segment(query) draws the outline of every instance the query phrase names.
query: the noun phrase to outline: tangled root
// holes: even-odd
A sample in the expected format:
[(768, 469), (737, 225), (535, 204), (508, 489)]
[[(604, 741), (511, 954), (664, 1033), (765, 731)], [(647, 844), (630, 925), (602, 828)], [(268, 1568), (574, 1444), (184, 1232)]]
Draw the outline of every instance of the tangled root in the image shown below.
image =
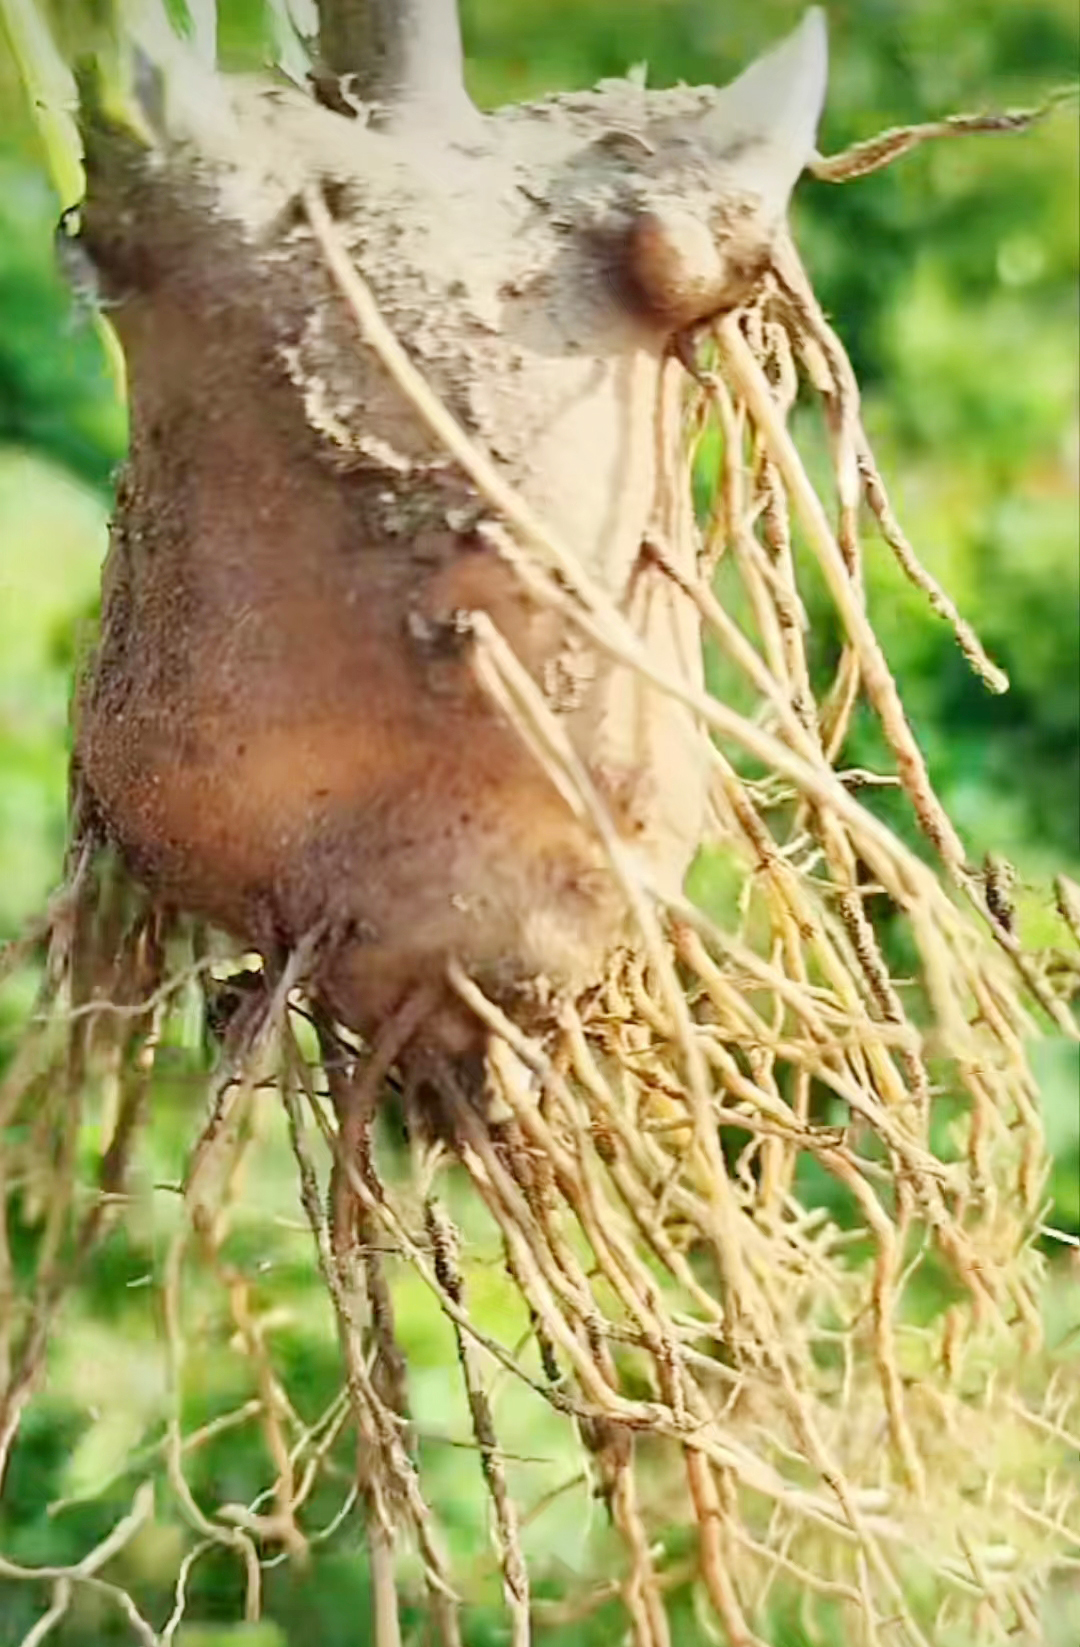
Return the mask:
[[(544, 1023), (525, 1032), (456, 965), (449, 982), (491, 1037), (482, 1093), (446, 1061), (399, 1063), (414, 1027), (407, 1007), (374, 1045), (360, 1046), (305, 991), (320, 939), (225, 982), (219, 951), (139, 896), (88, 827), (77, 833), (66, 890), (5, 966), (40, 964), (38, 998), (0, 1090), (8, 1219), (33, 1236), (30, 1274), (0, 1248), (0, 1470), (36, 1391), (63, 1302), (119, 1223), (150, 1196), (143, 1121), (156, 1080), (201, 1084), (204, 1108), (155, 1266), (169, 1376), (162, 1437), (124, 1468), (143, 1478), (130, 1513), (75, 1567), (31, 1569), (0, 1559), (0, 1579), (45, 1579), (53, 1590), (36, 1642), (87, 1586), (120, 1607), (139, 1641), (172, 1642), (197, 1562), (222, 1546), (236, 1556), (253, 1620), (267, 1566), (333, 1539), (355, 1510), (366, 1533), (377, 1647), (401, 1642), (404, 1613), (425, 1599), (439, 1641), (453, 1643), (498, 1576), (514, 1647), (607, 1605), (638, 1647), (670, 1647), (673, 1598), (710, 1613), (731, 1643), (761, 1643), (777, 1607), (792, 1606), (819, 1639), (968, 1642), (1039, 1630), (1039, 1591), (1080, 1542), (1076, 1492), (1061, 1464), (1078, 1446), (1075, 1415), (1041, 1337), (1039, 1252), (1047, 1162), (1026, 1044), (1043, 1019), (1076, 1036), (1061, 973), (1020, 948), (999, 870), (974, 871), (934, 791), (864, 601), (862, 507), (992, 691), (1006, 682), (902, 535), (862, 426), (856, 381), (791, 246), (785, 243), (753, 305), (686, 339), (688, 461), (711, 444), (722, 452), (694, 598), (706, 633), (754, 700), (750, 716), (657, 671), (620, 617), (400, 360), (316, 193), (307, 208), (326, 257), (364, 332), (493, 510), (487, 531), (524, 580), (604, 650), (690, 705), (712, 732), (712, 868), (736, 889), (721, 918), (644, 882), (557, 722), (489, 618), (473, 618), (477, 676), (598, 834), (636, 917), (638, 940), (585, 999), (551, 1001)], [(274, 1346), (274, 1287), (251, 1262), (250, 1224), (271, 1240), (259, 1184), (289, 1152), (341, 1346), (342, 1389), (314, 1418)], [(420, 1323), (460, 1368), (457, 1445), (473, 1447), (490, 1506), (491, 1562), (455, 1560), (414, 1379)], [(153, 1477), (165, 1479), (189, 1533), (168, 1621), (152, 1626), (122, 1583), (124, 1548), (151, 1517)], [(236, 1425), (261, 1433), (267, 1487), (248, 1505), (203, 1502), (188, 1478), (193, 1455)], [(584, 1516), (591, 1493), (604, 1503), (612, 1531), (556, 1590), (530, 1529), (557, 1502)], [(245, 1358), (251, 1394), (234, 1410), (185, 1430), (190, 1363), (230, 1340)], [(809, 555), (826, 582), (844, 640), (831, 681), (814, 681), (799, 577)], [(831, 447), (832, 495), (818, 497), (788, 426), (800, 388), (817, 398)], [(892, 756), (891, 771), (844, 770), (843, 749), (858, 704), (871, 707)], [(884, 785), (904, 794), (929, 850), (919, 857), (862, 800)], [(210, 1324), (188, 1301), (195, 1279), (221, 1290)], [(318, 1526), (311, 1504), (343, 1478), (336, 1515)], [(556, 1463), (518, 1456), (524, 1433)]]

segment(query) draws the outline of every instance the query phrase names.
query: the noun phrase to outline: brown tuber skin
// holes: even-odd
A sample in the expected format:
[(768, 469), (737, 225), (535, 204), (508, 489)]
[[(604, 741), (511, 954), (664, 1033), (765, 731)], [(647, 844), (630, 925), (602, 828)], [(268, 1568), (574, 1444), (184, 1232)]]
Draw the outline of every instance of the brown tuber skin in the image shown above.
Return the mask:
[[(591, 653), (553, 612), (532, 602), (479, 527), (491, 516), (360, 338), (297, 199), (316, 178), (387, 322), (443, 400), (623, 610), (663, 668), (701, 680), (696, 610), (639, 552), (649, 536), (691, 577), (697, 546), (680, 448), (680, 370), (669, 351), (676, 330), (747, 299), (763, 269), (791, 187), (812, 146), (824, 65), (820, 21), (811, 19), (744, 90), (654, 93), (621, 84), (483, 118), (460, 99), (442, 97), (427, 129), (414, 98), (405, 131), (349, 119), (292, 91), (237, 82), (193, 91), (153, 153), (98, 121), (88, 123), (86, 239), (112, 297), (131, 378), (132, 439), (106, 566), (101, 646), (78, 705), (77, 764), (86, 799), (138, 874), (163, 902), (203, 915), (267, 954), (322, 932), (315, 991), (340, 1020), (369, 1037), (420, 991), (432, 998), (427, 1043), (462, 1052), (477, 1034), (442, 982), (453, 958), (503, 1000), (541, 980), (575, 992), (596, 981), (624, 930), (625, 908), (596, 839), (477, 684), (466, 613), (488, 612), (560, 717), (622, 834), (660, 885), (678, 886), (701, 832), (708, 765), (702, 736), (681, 707)], [(760, 120), (764, 70), (778, 80), (780, 109)], [(813, 81), (791, 131), (792, 75)]]

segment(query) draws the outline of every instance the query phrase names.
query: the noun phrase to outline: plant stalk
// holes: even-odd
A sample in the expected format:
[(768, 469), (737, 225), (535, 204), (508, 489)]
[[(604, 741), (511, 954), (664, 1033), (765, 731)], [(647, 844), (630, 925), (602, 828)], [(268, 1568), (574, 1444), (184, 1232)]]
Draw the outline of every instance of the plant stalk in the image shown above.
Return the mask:
[(322, 67), (336, 75), (353, 75), (356, 92), (363, 101), (378, 105), (385, 111), (384, 125), (462, 125), (477, 116), (464, 88), (462, 43), (456, 0), (317, 0)]

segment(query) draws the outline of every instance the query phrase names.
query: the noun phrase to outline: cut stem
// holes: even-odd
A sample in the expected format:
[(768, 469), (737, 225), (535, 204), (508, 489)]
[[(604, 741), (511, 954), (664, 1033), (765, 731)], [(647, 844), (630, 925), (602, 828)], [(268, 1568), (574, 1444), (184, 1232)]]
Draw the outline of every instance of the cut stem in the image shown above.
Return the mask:
[(324, 68), (337, 75), (352, 74), (357, 92), (363, 100), (384, 107), (384, 124), (417, 128), (437, 123), (463, 125), (477, 116), (464, 88), (462, 47), (456, 0), (317, 0), (320, 50)]

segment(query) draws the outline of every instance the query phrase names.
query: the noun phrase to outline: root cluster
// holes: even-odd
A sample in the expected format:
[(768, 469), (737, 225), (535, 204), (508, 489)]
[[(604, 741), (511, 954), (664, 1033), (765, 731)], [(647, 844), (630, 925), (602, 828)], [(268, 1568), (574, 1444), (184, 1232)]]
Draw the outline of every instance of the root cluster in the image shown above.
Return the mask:
[[(484, 530), (530, 587), (603, 651), (690, 706), (712, 733), (712, 859), (736, 887), (730, 920), (663, 896), (643, 877), (544, 700), (488, 617), (471, 620), (476, 675), (599, 838), (635, 915), (636, 940), (585, 999), (552, 1001), (543, 1026), (524, 1031), (457, 966), (449, 982), (491, 1035), (482, 1093), (439, 1060), (394, 1075), (413, 1027), (407, 1006), (373, 1045), (358, 1045), (305, 992), (320, 938), (248, 976), (208, 1063), (190, 1031), (191, 1011), (221, 990), (222, 966), (133, 890), (89, 833), (75, 840), (67, 886), (9, 966), (43, 965), (30, 1023), (0, 1087), (8, 1216), (34, 1233), (30, 1278), (0, 1245), (0, 1469), (37, 1390), (63, 1301), (140, 1192), (143, 1123), (162, 1047), (203, 1083), (204, 1106), (157, 1268), (170, 1403), (159, 1441), (129, 1465), (140, 1484), (130, 1513), (75, 1567), (30, 1569), (0, 1559), (0, 1581), (38, 1580), (51, 1594), (26, 1643), (43, 1641), (85, 1586), (107, 1595), (142, 1642), (174, 1641), (196, 1563), (224, 1545), (243, 1571), (248, 1618), (259, 1616), (262, 1573), (363, 1519), (379, 1647), (403, 1641), (403, 1609), (424, 1597), (439, 1641), (455, 1643), (497, 1572), (514, 1647), (617, 1599), (635, 1647), (671, 1647), (670, 1597), (687, 1593), (733, 1644), (763, 1643), (773, 1607), (794, 1600), (808, 1628), (867, 1643), (1038, 1637), (1039, 1589), (1080, 1551), (1069, 1398), (1041, 1341), (1040, 1300), (1046, 1159), (1026, 1042), (1043, 1020), (1077, 1034), (1059, 975), (1020, 948), (998, 882), (973, 869), (935, 793), (865, 603), (862, 556), (868, 520), (994, 691), (1006, 682), (902, 535), (865, 434), (853, 372), (788, 243), (751, 306), (686, 339), (688, 462), (713, 442), (723, 454), (693, 596), (706, 633), (755, 704), (747, 715), (656, 668), (610, 601), (581, 575), (570, 552), (516, 499), (401, 355), (313, 190), (305, 201), (312, 229), (359, 325), (357, 347), (374, 347), (490, 509)], [(273, 1288), (232, 1252), (236, 1224), (258, 1206), (261, 1151), (287, 1148), (342, 1348), (341, 1394), (312, 1418), (274, 1351)], [(446, 1320), (463, 1389), (462, 1434), (490, 1503), (491, 1562), (454, 1563), (425, 1476), (401, 1318), (408, 1307)], [(182, 1423), (192, 1344), (187, 1288), (212, 1276), (225, 1306), (216, 1331), (243, 1351), (252, 1387), (245, 1403), (194, 1432)], [(190, 1533), (168, 1620), (151, 1624), (123, 1585), (123, 1551), (151, 1516), (158, 1479)], [(599, 1573), (587, 1554), (556, 1600), (539, 1561), (543, 1517), (561, 1497), (581, 1506), (598, 1498), (621, 1550)], [(262, 1433), (267, 1489), (249, 1505), (200, 1502), (186, 1474), (194, 1452), (240, 1424)], [(500, 1407), (552, 1413), (577, 1466), (544, 1489), (500, 1436)], [(830, 681), (814, 680), (801, 583), (812, 560), (829, 590), (843, 642)], [(846, 738), (860, 703), (874, 713), (892, 757), (888, 771), (844, 770)], [(819, 407), (831, 454), (830, 486), (819, 494), (801, 457), (802, 397)], [(917, 854), (872, 809), (879, 786), (901, 791), (926, 845)], [(340, 1511), (319, 1527), (308, 1513), (316, 1489), (340, 1481)], [(407, 1152), (386, 1125), (387, 1106), (403, 1119)]]

